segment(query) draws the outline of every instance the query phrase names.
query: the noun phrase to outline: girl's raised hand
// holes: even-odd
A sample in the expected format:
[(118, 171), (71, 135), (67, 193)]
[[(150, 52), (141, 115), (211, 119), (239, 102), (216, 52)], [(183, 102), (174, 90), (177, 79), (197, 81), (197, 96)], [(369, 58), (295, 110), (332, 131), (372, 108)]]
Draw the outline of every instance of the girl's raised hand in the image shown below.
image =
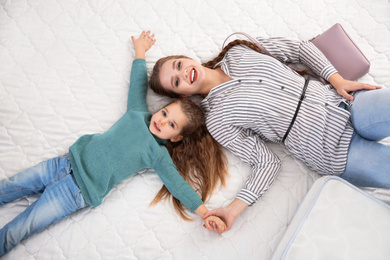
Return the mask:
[(135, 49), (135, 58), (145, 58), (145, 54), (148, 49), (155, 43), (156, 39), (154, 39), (154, 35), (153, 33), (152, 35), (150, 31), (145, 32), (144, 30), (139, 37), (137, 40), (134, 36), (131, 36), (132, 41)]

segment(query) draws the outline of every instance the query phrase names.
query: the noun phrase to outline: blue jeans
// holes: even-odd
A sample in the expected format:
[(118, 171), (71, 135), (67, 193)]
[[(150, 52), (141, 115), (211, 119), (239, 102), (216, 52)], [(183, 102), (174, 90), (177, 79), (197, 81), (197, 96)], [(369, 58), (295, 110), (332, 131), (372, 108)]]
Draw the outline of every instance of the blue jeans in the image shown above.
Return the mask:
[(61, 157), (57, 157), (43, 162), (33, 167), (23, 171), (9, 178), (0, 181), (0, 206), (17, 199), (26, 196), (42, 193), (39, 199), (32, 204), (0, 230), (0, 256), (5, 254), (14, 247), (22, 240), (52, 224), (57, 222), (74, 212), (89, 205), (84, 200), (79, 188), (71, 171), (70, 162), (67, 155)]
[(339, 176), (357, 186), (390, 188), (390, 146), (378, 143), (382, 139), (390, 136), (390, 89), (381, 89), (379, 90), (369, 90), (359, 91), (355, 94), (353, 103), (349, 110), (351, 114), (351, 120), (354, 128), (354, 132), (350, 144), (349, 148), (346, 168), (344, 173)]

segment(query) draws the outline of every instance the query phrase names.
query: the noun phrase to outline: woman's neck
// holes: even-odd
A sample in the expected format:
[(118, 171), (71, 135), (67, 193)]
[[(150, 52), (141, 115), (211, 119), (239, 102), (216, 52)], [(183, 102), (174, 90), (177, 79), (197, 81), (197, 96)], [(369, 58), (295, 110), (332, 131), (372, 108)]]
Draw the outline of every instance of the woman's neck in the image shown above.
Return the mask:
[(211, 90), (211, 89), (215, 87), (231, 80), (231, 78), (220, 68), (222, 67), (216, 67), (218, 68), (214, 69), (205, 68), (206, 76), (206, 80), (203, 88), (202, 89), (200, 94), (207, 96)]

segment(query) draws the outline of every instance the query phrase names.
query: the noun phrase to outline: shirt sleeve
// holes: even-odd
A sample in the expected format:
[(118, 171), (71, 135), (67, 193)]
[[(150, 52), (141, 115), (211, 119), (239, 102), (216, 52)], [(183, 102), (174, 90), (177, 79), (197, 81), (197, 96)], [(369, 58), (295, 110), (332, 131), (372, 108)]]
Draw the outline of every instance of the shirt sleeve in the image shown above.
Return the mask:
[(266, 50), (276, 57), (287, 63), (301, 63), (310, 68), (313, 72), (327, 80), (333, 74), (338, 72), (325, 56), (312, 42), (305, 40), (305, 41), (289, 39), (281, 37), (275, 37), (267, 38), (257, 37), (256, 39), (263, 45)]
[(187, 208), (193, 212), (203, 203), (198, 194), (194, 190), (184, 179), (177, 170), (177, 169), (169, 155), (168, 151), (166, 151), (165, 155), (157, 162), (154, 168), (166, 187), (173, 196), (184, 204)]
[(130, 82), (128, 94), (127, 111), (133, 110), (134, 111), (143, 111), (147, 112), (146, 96), (147, 90), (147, 74), (146, 63), (145, 59), (135, 59), (132, 64), (132, 66), (130, 78)]
[(273, 182), (281, 168), (281, 161), (258, 135), (249, 129), (241, 129), (236, 137), (229, 137), (225, 140), (232, 140), (225, 147), (240, 158), (244, 162), (251, 166), (252, 172), (247, 179), (244, 187), (237, 196), (237, 198), (245, 202), (249, 205), (251, 205), (257, 201), (269, 188)]

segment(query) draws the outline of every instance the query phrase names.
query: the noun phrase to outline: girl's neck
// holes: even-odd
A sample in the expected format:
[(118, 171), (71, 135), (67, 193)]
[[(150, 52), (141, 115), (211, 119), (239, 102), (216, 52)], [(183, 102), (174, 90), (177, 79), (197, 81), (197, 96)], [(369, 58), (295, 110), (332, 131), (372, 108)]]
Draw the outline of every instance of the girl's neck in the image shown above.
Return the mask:
[(200, 94), (204, 95), (202, 96), (207, 96), (211, 90), (211, 89), (215, 87), (231, 80), (231, 78), (220, 68), (222, 67), (216, 67), (218, 68), (214, 69), (205, 68), (206, 76), (206, 80), (203, 88), (202, 89)]

